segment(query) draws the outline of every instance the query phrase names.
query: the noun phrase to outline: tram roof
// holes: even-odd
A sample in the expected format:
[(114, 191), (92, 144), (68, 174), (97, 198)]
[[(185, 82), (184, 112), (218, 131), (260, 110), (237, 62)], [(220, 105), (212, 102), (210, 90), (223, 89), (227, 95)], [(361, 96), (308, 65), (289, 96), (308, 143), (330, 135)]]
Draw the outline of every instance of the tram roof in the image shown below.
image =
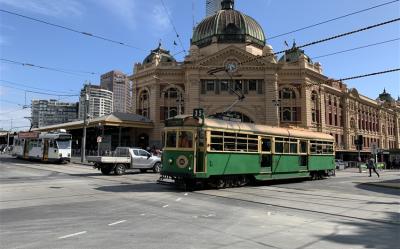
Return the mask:
[[(272, 126), (248, 123), (229, 121), (219, 119), (205, 118), (204, 121), (204, 126), (217, 129), (228, 130), (245, 132), (257, 134), (265, 134), (277, 136), (294, 137), (311, 139), (334, 140), (334, 137), (328, 134), (320, 132), (315, 132), (297, 128), (276, 127)], [(181, 115), (177, 117), (185, 120), (196, 119), (191, 116), (185, 116)], [(201, 125), (201, 119), (196, 121)]]

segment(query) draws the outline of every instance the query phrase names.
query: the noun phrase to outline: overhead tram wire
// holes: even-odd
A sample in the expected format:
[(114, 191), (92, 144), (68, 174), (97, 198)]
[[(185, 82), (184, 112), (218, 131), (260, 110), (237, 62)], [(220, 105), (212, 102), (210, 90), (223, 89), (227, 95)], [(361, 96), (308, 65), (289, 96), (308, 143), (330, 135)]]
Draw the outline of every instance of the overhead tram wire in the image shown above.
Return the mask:
[[(313, 83), (305, 85), (301, 85), (293, 87), (284, 87), (287, 89), (292, 90), (304, 88), (311, 88), (315, 86), (320, 86), (323, 84), (336, 82), (340, 82), (352, 80), (362, 78), (374, 76), (384, 74), (391, 73), (395, 72), (400, 71), (400, 68), (393, 68), (395, 69), (390, 69), (388, 70), (370, 73), (354, 76), (344, 78), (336, 79), (330, 79), (326, 80), (323, 82)], [(276, 92), (275, 89), (274, 91), (270, 91), (272, 92)]]
[(146, 51), (144, 49), (134, 46), (124, 42), (122, 42), (108, 38), (91, 33), (83, 31), (81, 31), (65, 26), (48, 22), (49, 21), (46, 21), (31, 17), (14, 12), (3, 9), (0, 9), (1, 12), (16, 16), (44, 24), (76, 33), (86, 36), (98, 39), (112, 43), (135, 49), (142, 51)]
[[(176, 28), (169, 13), (168, 9), (167, 9), (165, 4), (163, 0), (160, 0), (162, 4), (168, 18), (173, 28), (177, 38), (178, 38), (178, 40), (182, 49), (182, 50), (185, 54), (185, 56), (187, 52), (183, 45), (182, 41), (179, 34), (178, 33)], [(181, 53), (180, 51), (178, 54)]]
[(100, 74), (98, 73), (86, 71), (75, 70), (56, 68), (44, 66), (36, 65), (32, 63), (26, 63), (8, 59), (4, 58), (0, 58), (0, 61), (16, 64), (23, 66), (31, 67), (53, 71), (69, 74), (77, 76), (84, 76), (77, 73), (83, 74), (98, 75)]
[(0, 82), (7, 83), (5, 84), (15, 85), (19, 86), (26, 87), (33, 89), (47, 92), (51, 92), (59, 94), (69, 94), (72, 92), (62, 91), (56, 91), (48, 89), (33, 87), (32, 87), (29, 85), (18, 83), (11, 81), (0, 79)]
[(366, 48), (383, 44), (391, 42), (400, 40), (400, 38), (396, 38), (394, 39), (388, 40), (376, 43), (366, 45), (353, 48), (344, 50), (331, 53), (323, 55), (313, 57), (310, 59), (315, 59), (319, 58), (328, 57), (334, 55), (335, 55), (352, 51), (361, 49)]
[(59, 94), (44, 92), (34, 91), (26, 89), (19, 88), (10, 86), (8, 86), (0, 84), (0, 86), (13, 89), (22, 91), (32, 93), (43, 95), (54, 96), (64, 97), (69, 96), (67, 97), (77, 96), (81, 96), (78, 94)]
[[(302, 48), (314, 45), (332, 40), (340, 38), (346, 36), (361, 32), (371, 29), (376, 28), (381, 26), (399, 21), (400, 21), (400, 18), (396, 18), (391, 20), (380, 23), (373, 25), (368, 26), (363, 28), (348, 32), (333, 36), (315, 41), (299, 46), (296, 46), (296, 48)], [(286, 49), (278, 52), (267, 54), (262, 56), (258, 56), (238, 63), (238, 65), (242, 65), (263, 58), (271, 56), (276, 55), (290, 51), (290, 49)]]
[(391, 4), (395, 3), (400, 1), (400, 0), (395, 0), (393, 1), (387, 2), (364, 9), (357, 11), (344, 15), (330, 19), (314, 24), (304, 27), (294, 30), (280, 34), (273, 36), (267, 39), (267, 40), (271, 40), (279, 37), (294, 33), (311, 28), (324, 24), (341, 19), (347, 17), (364, 12), (377, 8)]

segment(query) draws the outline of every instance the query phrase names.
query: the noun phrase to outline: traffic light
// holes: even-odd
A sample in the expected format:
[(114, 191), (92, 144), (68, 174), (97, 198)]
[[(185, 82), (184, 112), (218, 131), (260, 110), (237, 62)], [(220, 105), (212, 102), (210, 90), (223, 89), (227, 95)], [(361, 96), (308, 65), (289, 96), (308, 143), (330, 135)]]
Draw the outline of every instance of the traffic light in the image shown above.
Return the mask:
[(362, 135), (358, 135), (357, 139), (355, 141), (356, 149), (360, 151), (361, 150), (363, 149), (363, 137)]
[(358, 144), (362, 146), (363, 144), (363, 135), (358, 135)]

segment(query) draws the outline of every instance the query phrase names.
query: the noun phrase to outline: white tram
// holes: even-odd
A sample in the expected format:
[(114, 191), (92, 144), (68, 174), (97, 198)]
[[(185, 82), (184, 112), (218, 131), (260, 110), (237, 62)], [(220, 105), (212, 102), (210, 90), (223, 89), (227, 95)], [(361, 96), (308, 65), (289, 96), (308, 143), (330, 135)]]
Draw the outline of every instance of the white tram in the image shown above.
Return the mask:
[(55, 162), (69, 162), (71, 157), (71, 141), (72, 137), (71, 134), (67, 134), (66, 132), (45, 132), (41, 133), (37, 132), (19, 132), (17, 136), (14, 137), (14, 142), (13, 155), (18, 158), (27, 159), (32, 159), (44, 161)]

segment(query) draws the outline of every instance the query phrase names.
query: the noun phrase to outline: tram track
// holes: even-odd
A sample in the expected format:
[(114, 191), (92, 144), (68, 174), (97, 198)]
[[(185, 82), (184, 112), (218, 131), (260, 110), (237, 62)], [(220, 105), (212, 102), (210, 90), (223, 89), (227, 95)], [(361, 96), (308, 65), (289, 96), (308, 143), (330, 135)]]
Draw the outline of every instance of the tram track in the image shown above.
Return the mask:
[[(295, 207), (284, 205), (269, 203), (264, 202), (255, 200), (250, 200), (236, 197), (228, 196), (224, 196), (216, 194), (201, 192), (192, 192), (199, 195), (200, 195), (236, 201), (255, 204), (259, 205), (268, 206), (285, 209), (290, 210), (310, 213), (314, 214), (325, 215), (336, 217), (363, 221), (381, 224), (399, 225), (400, 223), (399, 221), (380, 220), (376, 219), (370, 219), (354, 216), (342, 214), (349, 211), (353, 211), (354, 206), (343, 211), (344, 212), (334, 213), (314, 210), (305, 208)], [(231, 191), (223, 190), (223, 192), (229, 192)], [(270, 197), (276, 199), (276, 197)], [(372, 211), (366, 211), (369, 212), (374, 212)], [(365, 205), (359, 206), (361, 207)], [(220, 191), (222, 190), (217, 190)]]

